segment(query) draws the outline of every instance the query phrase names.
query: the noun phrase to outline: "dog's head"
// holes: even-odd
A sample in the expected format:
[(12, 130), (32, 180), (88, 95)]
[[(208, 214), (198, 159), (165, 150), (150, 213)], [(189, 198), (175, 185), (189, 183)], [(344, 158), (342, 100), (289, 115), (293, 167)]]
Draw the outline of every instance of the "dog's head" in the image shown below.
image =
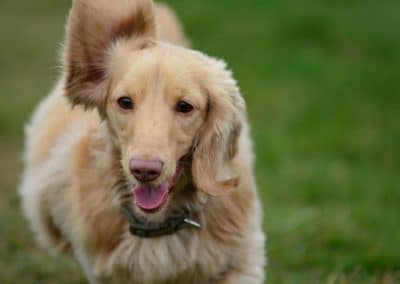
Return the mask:
[[(97, 109), (108, 126), (111, 139), (121, 155), (121, 161), (125, 178), (131, 185), (136, 206), (143, 215), (166, 209), (176, 187), (182, 187), (183, 180), (191, 180), (197, 189), (211, 195), (220, 195), (236, 187), (239, 181), (233, 160), (236, 155), (244, 109), (244, 102), (233, 78), (223, 63), (194, 51), (181, 47), (171, 45), (157, 41), (152, 1), (148, 0), (117, 0), (112, 2), (105, 0), (74, 0), (69, 22), (66, 50), (66, 93), (73, 104)], [(181, 176), (185, 170), (190, 179), (185, 179)]]

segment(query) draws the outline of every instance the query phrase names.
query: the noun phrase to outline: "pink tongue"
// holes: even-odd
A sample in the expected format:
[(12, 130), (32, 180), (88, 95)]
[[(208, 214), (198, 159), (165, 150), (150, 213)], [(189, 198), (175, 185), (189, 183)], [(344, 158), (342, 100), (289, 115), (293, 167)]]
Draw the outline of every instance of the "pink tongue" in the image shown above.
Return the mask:
[(142, 209), (147, 210), (156, 210), (160, 208), (167, 200), (169, 192), (169, 184), (166, 182), (159, 186), (160, 187), (152, 188), (144, 186), (139, 186), (133, 189), (133, 192), (136, 204)]

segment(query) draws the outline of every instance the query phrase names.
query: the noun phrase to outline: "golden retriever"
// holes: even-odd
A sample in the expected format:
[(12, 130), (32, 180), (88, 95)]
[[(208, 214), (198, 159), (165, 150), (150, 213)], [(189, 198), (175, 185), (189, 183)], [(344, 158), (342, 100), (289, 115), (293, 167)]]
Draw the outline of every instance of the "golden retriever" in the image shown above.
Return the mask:
[(20, 189), (24, 211), (41, 244), (48, 248), (73, 255), (82, 267), (90, 283), (136, 283), (140, 284), (177, 283), (262, 283), (264, 279), (264, 236), (261, 225), (262, 214), (253, 174), (253, 156), (245, 110), (245, 104), (235, 81), (223, 62), (189, 49), (178, 20), (168, 6), (154, 5), (151, 0), (74, 0), (68, 22), (63, 74), (50, 96), (41, 103), (27, 128), (25, 169)]

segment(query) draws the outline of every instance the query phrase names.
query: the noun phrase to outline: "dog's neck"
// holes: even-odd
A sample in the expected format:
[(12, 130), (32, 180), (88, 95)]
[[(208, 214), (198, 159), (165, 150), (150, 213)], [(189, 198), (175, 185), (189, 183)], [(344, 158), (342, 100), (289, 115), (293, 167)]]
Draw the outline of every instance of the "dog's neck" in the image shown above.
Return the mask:
[(132, 235), (142, 238), (153, 238), (165, 236), (174, 234), (181, 230), (186, 228), (201, 229), (201, 225), (192, 219), (192, 213), (187, 209), (183, 209), (178, 211), (165, 220), (164, 222), (156, 225), (144, 222), (138, 217), (134, 213), (129, 204), (123, 204), (122, 209), (123, 213), (129, 222), (130, 226), (130, 231)]

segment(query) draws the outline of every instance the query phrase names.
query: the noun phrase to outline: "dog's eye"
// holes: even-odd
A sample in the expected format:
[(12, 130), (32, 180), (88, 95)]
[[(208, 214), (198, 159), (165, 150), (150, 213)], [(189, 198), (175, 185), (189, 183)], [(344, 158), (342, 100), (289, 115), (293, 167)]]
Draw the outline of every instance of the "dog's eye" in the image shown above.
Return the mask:
[(122, 97), (118, 99), (118, 105), (123, 109), (128, 110), (132, 110), (134, 106), (133, 103), (132, 99), (128, 97)]
[(179, 101), (176, 107), (176, 110), (177, 112), (186, 114), (192, 112), (194, 108), (193, 106), (188, 103), (184, 101), (180, 101), (180, 103)]

